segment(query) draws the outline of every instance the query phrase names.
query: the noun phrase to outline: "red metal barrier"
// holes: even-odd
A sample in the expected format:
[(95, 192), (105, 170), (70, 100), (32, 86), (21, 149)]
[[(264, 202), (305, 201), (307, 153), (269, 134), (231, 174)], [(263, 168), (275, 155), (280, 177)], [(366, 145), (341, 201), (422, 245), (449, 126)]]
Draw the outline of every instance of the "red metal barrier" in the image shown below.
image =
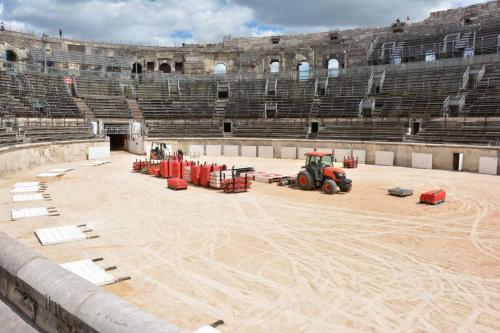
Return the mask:
[(184, 169), (185, 167), (193, 165), (193, 162), (189, 161), (182, 161), (182, 162), (175, 158), (173, 159), (165, 160), (160, 162), (160, 173), (163, 178), (183, 178), (184, 173)]
[(191, 166), (191, 182), (195, 185), (199, 185), (200, 179), (200, 175), (201, 167), (203, 166), (198, 165), (195, 165)]
[(180, 177), (181, 169), (181, 162), (177, 160), (173, 160), (171, 161), (170, 162), (169, 177), (178, 178), (182, 178)]
[(166, 178), (168, 178), (168, 160), (164, 160), (160, 162), (160, 173), (161, 177)]

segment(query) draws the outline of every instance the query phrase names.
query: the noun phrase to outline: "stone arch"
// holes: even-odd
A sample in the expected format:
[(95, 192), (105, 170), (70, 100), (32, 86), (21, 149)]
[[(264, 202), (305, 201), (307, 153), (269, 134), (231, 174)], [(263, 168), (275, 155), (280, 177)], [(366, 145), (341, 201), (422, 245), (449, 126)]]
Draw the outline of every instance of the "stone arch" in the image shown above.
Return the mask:
[(309, 78), (310, 70), (310, 64), (306, 61), (302, 61), (297, 64), (297, 68), (299, 80), (306, 80)]
[(149, 72), (154, 72), (155, 70), (155, 62), (153, 61), (148, 61), (146, 64), (146, 71)]
[(339, 74), (340, 64), (338, 60), (334, 58), (330, 58), (327, 63), (328, 72), (328, 76), (333, 77), (337, 77)]
[(132, 73), (135, 74), (137, 73), (138, 74), (142, 73), (142, 65), (140, 63), (136, 62), (134, 62), (132, 66)]
[(224, 63), (220, 62), (218, 64), (217, 62), (215, 66), (214, 67), (214, 74), (219, 75), (223, 75), (227, 73), (227, 67)]
[(16, 62), (18, 61), (18, 57), (17, 53), (12, 50), (7, 50), (5, 51), (6, 61), (11, 62)]
[(269, 67), (270, 73), (278, 73), (280, 70), (280, 61), (277, 59), (271, 59)]
[(164, 73), (171, 73), (172, 69), (171, 66), (167, 63), (162, 63), (159, 67), (159, 71), (163, 72)]

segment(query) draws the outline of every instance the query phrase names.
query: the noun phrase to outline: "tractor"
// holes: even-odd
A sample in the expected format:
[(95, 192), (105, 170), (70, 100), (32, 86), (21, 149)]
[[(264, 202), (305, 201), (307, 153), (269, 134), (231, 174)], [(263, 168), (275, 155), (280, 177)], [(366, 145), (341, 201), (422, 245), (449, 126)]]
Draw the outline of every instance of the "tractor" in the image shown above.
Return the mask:
[(300, 188), (304, 190), (309, 190), (315, 188), (321, 188), (325, 194), (334, 194), (338, 187), (341, 192), (349, 192), (352, 187), (352, 179), (347, 179), (345, 173), (342, 169), (333, 167), (333, 153), (319, 152), (315, 151), (306, 153), (306, 163), (302, 170), (298, 173), (297, 182)]

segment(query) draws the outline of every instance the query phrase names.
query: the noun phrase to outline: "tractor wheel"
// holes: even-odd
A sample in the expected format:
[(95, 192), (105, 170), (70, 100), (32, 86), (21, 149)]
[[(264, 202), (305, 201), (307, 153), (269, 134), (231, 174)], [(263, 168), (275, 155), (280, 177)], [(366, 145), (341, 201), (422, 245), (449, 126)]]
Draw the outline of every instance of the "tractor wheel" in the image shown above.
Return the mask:
[(350, 192), (352, 188), (350, 185), (341, 185), (340, 188), (341, 191), (344, 192)]
[(330, 179), (326, 179), (323, 184), (322, 189), (325, 194), (330, 194), (330, 195), (334, 194), (337, 188), (337, 187), (336, 183), (332, 180)]
[(309, 190), (312, 189), (313, 185), (313, 180), (311, 175), (306, 171), (300, 171), (297, 177), (297, 183), (301, 189), (305, 190)]

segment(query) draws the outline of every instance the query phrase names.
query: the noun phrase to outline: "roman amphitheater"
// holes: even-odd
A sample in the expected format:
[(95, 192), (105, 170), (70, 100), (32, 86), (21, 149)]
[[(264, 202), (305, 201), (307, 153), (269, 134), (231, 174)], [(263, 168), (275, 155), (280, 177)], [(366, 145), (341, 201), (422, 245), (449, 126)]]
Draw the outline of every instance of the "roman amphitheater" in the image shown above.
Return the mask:
[[(500, 1), (491, 2), (431, 13), (425, 20), (416, 23), (396, 22), (385, 27), (263, 37), (225, 38), (221, 43), (172, 47), (111, 44), (10, 31), (3, 25), (0, 33), (0, 332), (500, 332)], [(400, 197), (388, 193), (397, 188), (414, 194)]]

